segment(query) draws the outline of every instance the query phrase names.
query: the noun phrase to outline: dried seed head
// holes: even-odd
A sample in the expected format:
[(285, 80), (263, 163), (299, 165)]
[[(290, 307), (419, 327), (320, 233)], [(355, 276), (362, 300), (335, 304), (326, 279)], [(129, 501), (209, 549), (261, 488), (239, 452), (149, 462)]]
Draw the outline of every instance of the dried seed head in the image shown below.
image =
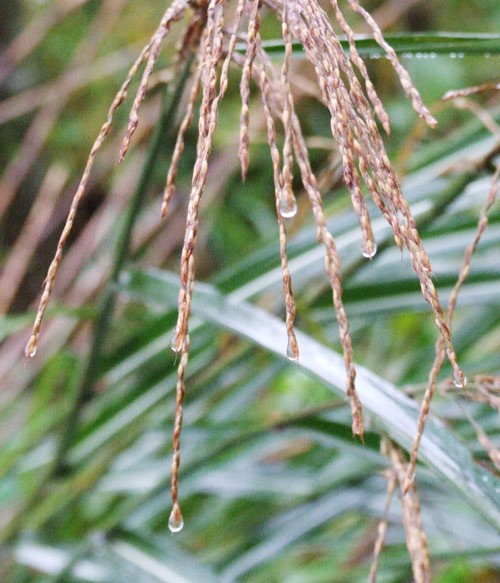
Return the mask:
[(240, 86), (240, 90), (242, 106), (240, 118), (240, 136), (239, 157), (241, 166), (242, 180), (245, 181), (247, 175), (249, 160), (249, 132), (248, 128), (249, 124), (250, 81), (252, 76), (252, 68), (256, 50), (256, 46), (260, 24), (260, 17), (259, 13), (261, 5), (261, 0), (252, 0), (249, 18), (247, 36), (246, 42), (247, 46), (245, 61), (243, 67)]
[(144, 48), (130, 69), (124, 82), (115, 97), (110, 107), (106, 121), (102, 126), (92, 147), (82, 176), (70, 208), (64, 227), (58, 242), (56, 253), (50, 265), (46, 276), (40, 301), (31, 336), (26, 346), (25, 355), (28, 358), (34, 357), (36, 353), (42, 321), (54, 286), (59, 266), (62, 259), (63, 251), (70, 234), (81, 200), (85, 192), (96, 157), (110, 130), (115, 112), (125, 100), (128, 89), (140, 66), (147, 57), (152, 45), (152, 39)]
[[(228, 36), (223, 27), (226, 0), (174, 0), (165, 13), (158, 28), (134, 64), (114, 101), (93, 147), (47, 276), (32, 334), (26, 346), (26, 357), (35, 356), (42, 320), (66, 243), (96, 155), (110, 128), (114, 112), (124, 100), (131, 81), (145, 60), (146, 64), (130, 112), (128, 125), (120, 152), (120, 161), (124, 158), (138, 123), (138, 111), (146, 95), (149, 80), (160, 53), (162, 43), (174, 23), (182, 18), (190, 5), (195, 11), (187, 25), (178, 54), (182, 59), (196, 50), (198, 62), (166, 181), (161, 216), (167, 215), (187, 130), (192, 123), (198, 94), (202, 93), (198, 125), (197, 155), (193, 170), (180, 268), (181, 284), (178, 299), (178, 318), (172, 348), (180, 354), (177, 376), (171, 487), (173, 508), (168, 527), (173, 531), (181, 530), (183, 522), (178, 496), (180, 449), (186, 370), (189, 354), (189, 320), (195, 274), (195, 252), (199, 223), (200, 205), (206, 186), (209, 159), (218, 118), (218, 107), (228, 87), (228, 69), (232, 60), (242, 65), (240, 135), (239, 156), (243, 181), (248, 173), (250, 82), (254, 78), (261, 92), (272, 164), (288, 342), (286, 353), (291, 360), (298, 360), (299, 352), (294, 326), (296, 311), (287, 254), (287, 237), (284, 219), (295, 215), (297, 206), (293, 190), (294, 155), (313, 212), (319, 240), (325, 245), (325, 268), (330, 282), (346, 370), (346, 391), (351, 407), (353, 433), (363, 439), (362, 407), (355, 386), (356, 373), (348, 320), (343, 304), (340, 260), (333, 236), (327, 228), (321, 196), (294, 107), (290, 81), (290, 70), (293, 36), (302, 43), (307, 58), (314, 69), (323, 101), (330, 113), (332, 135), (337, 143), (344, 179), (359, 221), (363, 241), (362, 254), (371, 259), (375, 255), (376, 245), (364, 193), (365, 186), (371, 198), (391, 227), (398, 247), (408, 249), (412, 266), (419, 279), (423, 296), (432, 308), (440, 335), (436, 348), (436, 359), (430, 376), (408, 472), (404, 477), (402, 453), (389, 443), (387, 450), (400, 486), (412, 494), (404, 505), (408, 544), (417, 582), (427, 581), (428, 552), (420, 521), (418, 501), (413, 484), (414, 466), (437, 376), (446, 354), (452, 365), (456, 382), (465, 387), (466, 380), (457, 363), (449, 327), (453, 309), (444, 316), (432, 278), (431, 266), (409, 207), (401, 191), (398, 179), (386, 153), (375, 119), (389, 132), (389, 119), (368, 75), (367, 69), (356, 47), (355, 37), (336, 0), (331, 0), (335, 19), (349, 42), (349, 56), (345, 52), (318, 0), (274, 0), (265, 3), (281, 18), (285, 52), (281, 73), (277, 75), (262, 46), (259, 30), (262, 0), (238, 0), (232, 31)], [(425, 106), (393, 49), (387, 44), (378, 25), (357, 0), (348, 0), (350, 7), (364, 18), (380, 46), (384, 49), (416, 111), (431, 126), (436, 123)], [(248, 15), (245, 58), (235, 55), (235, 45), (244, 12)], [(273, 115), (282, 121), (284, 137), (281, 157)], [(466, 260), (456, 292), (469, 271)], [(478, 232), (478, 240), (487, 223), (485, 218)], [(454, 308), (456, 294), (449, 303)]]
[(129, 115), (129, 122), (120, 151), (119, 158), (119, 162), (123, 161), (129, 147), (131, 139), (138, 125), (138, 111), (142, 102), (146, 96), (149, 79), (152, 73), (159, 56), (162, 42), (169, 32), (173, 23), (181, 19), (189, 5), (187, 0), (175, 0), (165, 13), (158, 27), (151, 40), (146, 65), (133, 103)]
[[(412, 567), (415, 583), (430, 583), (431, 578), (430, 567), (430, 558), (428, 542), (422, 524), (420, 505), (418, 494), (414, 482), (411, 485), (401, 498), (403, 513), (403, 522), (405, 530), (407, 546), (412, 563)], [(384, 439), (384, 450), (391, 463), (399, 484), (401, 491), (404, 487), (406, 478), (406, 462), (402, 450), (394, 444), (389, 439)]]
[(163, 193), (162, 202), (161, 213), (162, 219), (167, 216), (170, 203), (175, 193), (175, 182), (179, 163), (184, 149), (185, 135), (191, 124), (193, 117), (195, 105), (200, 88), (202, 65), (200, 62), (193, 77), (191, 89), (185, 113), (178, 132), (170, 166), (168, 171), (167, 178)]
[(430, 127), (435, 127), (437, 122), (424, 104), (408, 73), (400, 63), (394, 50), (385, 40), (381, 30), (371, 15), (359, 4), (358, 0), (347, 0), (353, 10), (362, 16), (372, 31), (376, 41), (384, 50), (393, 67), (398, 75), (402, 86), (405, 92), (410, 99), (414, 109), (419, 116), (423, 118)]
[[(288, 339), (287, 354), (292, 360), (298, 360), (299, 352), (294, 327), (296, 309), (293, 295), (286, 248), (287, 242), (282, 210), (284, 183), (279, 151), (276, 140), (276, 133), (275, 126), (271, 111), (271, 84), (264, 66), (259, 63), (258, 70), (258, 78), (267, 126), (267, 137), (270, 149), (273, 168), (274, 187), (276, 208), (279, 230), (279, 240), (283, 287), (285, 297), (286, 319), (286, 326)], [(257, 46), (259, 55), (262, 55), (262, 49), (260, 45), (260, 37), (257, 33)], [(287, 207), (289, 213), (296, 213), (296, 205), (294, 210), (292, 201), (292, 207)], [(286, 200), (288, 205), (289, 199), (287, 195)]]

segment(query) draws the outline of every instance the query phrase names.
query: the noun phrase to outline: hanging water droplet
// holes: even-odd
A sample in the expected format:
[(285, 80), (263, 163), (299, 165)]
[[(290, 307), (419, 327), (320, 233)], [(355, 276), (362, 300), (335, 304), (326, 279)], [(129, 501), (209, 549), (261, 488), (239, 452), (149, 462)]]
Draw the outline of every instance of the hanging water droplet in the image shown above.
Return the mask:
[(467, 379), (463, 374), (463, 373), (459, 374), (459, 373), (455, 371), (453, 377), (453, 382), (455, 386), (456, 387), (464, 390), (467, 384)]
[(291, 218), (295, 216), (297, 212), (297, 206), (295, 198), (293, 195), (289, 196), (283, 194), (280, 201), (280, 205), (279, 209), (280, 213), (283, 218)]
[(37, 349), (36, 345), (32, 343), (31, 338), (26, 345), (25, 350), (25, 357), (28, 358), (32, 358), (36, 355)]
[(179, 507), (176, 503), (173, 508), (169, 518), (168, 525), (169, 529), (172, 533), (176, 533), (182, 530), (184, 523), (182, 515)]
[(368, 259), (372, 259), (375, 255), (377, 251), (377, 244), (373, 241), (367, 241), (362, 248), (362, 256)]
[(291, 341), (289, 340), (288, 342), (286, 354), (288, 359), (293, 362), (297, 362), (299, 358), (298, 348), (296, 342)]
[(180, 351), (182, 347), (182, 341), (181, 341), (176, 333), (172, 339), (171, 343), (171, 347), (172, 351), (176, 353), (180, 352)]

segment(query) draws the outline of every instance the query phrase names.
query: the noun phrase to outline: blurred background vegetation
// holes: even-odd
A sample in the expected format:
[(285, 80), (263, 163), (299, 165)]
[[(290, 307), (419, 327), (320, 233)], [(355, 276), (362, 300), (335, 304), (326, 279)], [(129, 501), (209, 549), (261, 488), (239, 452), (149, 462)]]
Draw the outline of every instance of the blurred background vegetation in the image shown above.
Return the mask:
[[(386, 433), (408, 450), (417, 413), (411, 402), (420, 400), (434, 356), (435, 326), (408, 261), (390, 241), (389, 231), (374, 212), (379, 251), (373, 262), (360, 261), (361, 236), (340, 173), (327, 110), (318, 102), (311, 72), (300, 54), (294, 54), (295, 98), (344, 268), (344, 299), (351, 326), (356, 361), (368, 370), (360, 374), (375, 395), (368, 407), (369, 430), (364, 446), (351, 437), (349, 410), (333, 379), (307, 359), (298, 366), (284, 359), (285, 334), (275, 319), (283, 317), (272, 173), (259, 94), (253, 94), (251, 163), (246, 184), (241, 183), (237, 155), (239, 115), (239, 69), (232, 69), (228, 94), (222, 104), (202, 210), (196, 278), (208, 285), (195, 291), (180, 491), (185, 521), (184, 531), (174, 536), (168, 531), (171, 436), (175, 395), (175, 355), (169, 350), (176, 313), (178, 267), (197, 132), (195, 123), (189, 132), (171, 215), (164, 224), (159, 217), (161, 194), (179, 115), (158, 130), (161, 111), (171, 111), (175, 30), (165, 46), (140, 115), (139, 127), (127, 160), (118, 168), (118, 150), (131, 97), (117, 114), (114, 129), (99, 156), (63, 262), (36, 358), (24, 364), (22, 355), (43, 280), (88, 153), (126, 71), (159, 22), (166, 3), (117, 0), (3, 1), (0, 5), (0, 439), (0, 580), (8, 582), (256, 582), (318, 583), (367, 581), (378, 523), (384, 514), (387, 459), (380, 452), (380, 436)], [(487, 51), (478, 33), (499, 33), (500, 6), (497, 0), (364, 2), (387, 32), (400, 32), (408, 43), (419, 33), (442, 31), (473, 34), (449, 50), (435, 56), (430, 34), (420, 50), (404, 50), (401, 58), (440, 125), (427, 130), (413, 112), (385, 58), (367, 59), (370, 73), (392, 119), (392, 135), (385, 141), (418, 221), (445, 306), (490, 187), (492, 168), (471, 166), (499, 145), (500, 92), (486, 92), (460, 103), (439, 101), (446, 91), (499, 80), (500, 37), (492, 37)], [(461, 396), (450, 381), (451, 369), (443, 368), (439, 393), (432, 405), (434, 416), (417, 475), (424, 525), (431, 549), (433, 581), (444, 583), (500, 581), (499, 492), (498, 465), (500, 365), (500, 206), (496, 204), (461, 295), (453, 329), (460, 362), (470, 381), (469, 393)], [(298, 309), (297, 324), (305, 340), (334, 367), (340, 346), (331, 295), (306, 198), (299, 193), (297, 217), (288, 225), (290, 263)], [(412, 581), (398, 496), (389, 507), (386, 546), (380, 561), (378, 582)], [(138, 190), (145, 195), (135, 220), (126, 269), (110, 283), (121, 233)], [(263, 37), (280, 38), (279, 23), (271, 16), (263, 21)], [(96, 335), (96, 322), (103, 322), (103, 310), (111, 320), (104, 339)], [(493, 380), (486, 393), (480, 375)], [(99, 359), (88, 356), (98, 343)]]

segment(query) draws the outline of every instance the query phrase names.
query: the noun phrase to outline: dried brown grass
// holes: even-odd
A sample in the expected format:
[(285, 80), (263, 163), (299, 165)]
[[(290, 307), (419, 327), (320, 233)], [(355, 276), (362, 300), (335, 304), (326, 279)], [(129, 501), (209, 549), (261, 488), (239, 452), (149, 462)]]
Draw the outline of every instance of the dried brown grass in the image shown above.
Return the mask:
[[(365, 195), (365, 189), (392, 229), (396, 246), (407, 249), (424, 297), (432, 309), (440, 336), (436, 346), (436, 360), (432, 370), (408, 471), (401, 451), (388, 442), (386, 450), (394, 468), (388, 491), (393, 492), (396, 479), (407, 495), (402, 498), (409, 549), (416, 581), (427, 581), (429, 566), (427, 543), (421, 527), (418, 500), (412, 476), (438, 372), (447, 355), (452, 366), (457, 384), (465, 388), (466, 380), (458, 364), (451, 338), (450, 323), (458, 290), (467, 274), (470, 257), (487, 223), (487, 218), (481, 219), (477, 236), (462, 269), (456, 292), (445, 318), (432, 277), (432, 269), (409, 206), (401, 190), (397, 175), (386, 153), (376, 118), (388, 134), (390, 127), (389, 118), (369, 77), (366, 66), (356, 48), (355, 36), (338, 2), (331, 0), (334, 21), (348, 40), (350, 52), (346, 55), (329, 17), (317, 1), (238, 0), (229, 31), (224, 24), (230, 5), (224, 0), (175, 0), (165, 13), (157, 29), (134, 63), (115, 98), (91, 151), (46, 279), (32, 334), (26, 347), (26, 357), (32, 357), (36, 352), (42, 321), (71, 229), (97, 154), (110, 130), (115, 111), (124, 101), (131, 82), (143, 64), (144, 68), (130, 112), (128, 125), (120, 150), (120, 161), (126, 155), (139, 122), (139, 113), (164, 41), (174, 23), (184, 19), (186, 28), (177, 52), (177, 63), (185, 62), (193, 52), (196, 57), (196, 66), (165, 184), (161, 215), (166, 216), (174, 193), (178, 166), (182, 155), (186, 133), (192, 123), (198, 98), (201, 93), (196, 160), (194, 165), (180, 265), (180, 289), (178, 299), (178, 318), (171, 348), (180, 354), (177, 376), (171, 487), (173, 506), (170, 525), (173, 531), (182, 528), (182, 516), (179, 499), (180, 442), (190, 341), (189, 320), (195, 275), (195, 254), (200, 218), (200, 204), (206, 188), (209, 163), (220, 103), (227, 91), (229, 66), (233, 62), (241, 67), (241, 102), (239, 158), (243, 180), (247, 174), (249, 163), (249, 129), (250, 99), (253, 79), (261, 94), (272, 164), (288, 344), (285, 351), (291, 360), (299, 360), (299, 348), (294, 329), (296, 310), (287, 255), (287, 219), (296, 213), (293, 170), (296, 162), (314, 216), (318, 239), (325, 246), (325, 269), (331, 285), (334, 310), (338, 322), (346, 369), (346, 391), (351, 407), (353, 433), (362, 439), (364, 430), (362, 406), (355, 387), (356, 373), (348, 319), (342, 300), (341, 266), (334, 238), (327, 227), (320, 188), (309, 159), (308, 151), (294, 107), (291, 77), (291, 39), (299, 40), (315, 74), (323, 102), (330, 112), (332, 133), (341, 159), (343, 178), (359, 221), (365, 258), (373, 259), (377, 249)], [(348, 0), (349, 7), (362, 17), (385, 52), (417, 114), (432, 127), (436, 123), (392, 48), (387, 44), (375, 19), (355, 0)], [(264, 8), (274, 11), (281, 23), (285, 50), (281, 69), (278, 73), (263, 49), (260, 35), (260, 15)], [(283, 147), (280, 153), (276, 120), (280, 120), (284, 136)], [(236, 40), (242, 40), (246, 46), (245, 57), (235, 53)], [(386, 526), (382, 522), (375, 557), (380, 553)]]

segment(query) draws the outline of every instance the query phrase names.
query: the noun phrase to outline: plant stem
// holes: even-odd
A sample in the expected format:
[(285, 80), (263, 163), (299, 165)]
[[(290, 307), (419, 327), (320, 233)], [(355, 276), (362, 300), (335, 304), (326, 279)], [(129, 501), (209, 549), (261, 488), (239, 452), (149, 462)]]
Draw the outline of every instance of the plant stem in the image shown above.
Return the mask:
[(92, 394), (92, 388), (97, 378), (105, 342), (109, 329), (117, 297), (117, 286), (120, 275), (130, 254), (131, 241), (133, 229), (154, 175), (154, 168), (160, 153), (163, 144), (168, 143), (173, 134), (173, 129), (176, 112), (188, 77), (191, 61), (186, 64), (182, 76), (172, 96), (167, 87), (165, 91), (161, 115), (154, 133), (135, 193), (128, 207), (123, 226), (115, 249), (112, 272), (101, 302), (101, 306), (93, 327), (92, 344), (86, 363), (84, 373), (78, 387), (76, 396), (72, 409), (68, 415), (55, 457), (52, 475), (58, 474), (64, 471), (66, 454), (73, 443), (82, 407)]
[(113, 266), (109, 281), (104, 291), (97, 316), (94, 322), (91, 336), (92, 342), (84, 367), (83, 373), (77, 388), (75, 397), (61, 433), (54, 459), (35, 490), (25, 501), (11, 521), (0, 533), (0, 543), (13, 540), (21, 529), (25, 517), (39, 502), (46, 487), (54, 477), (65, 474), (67, 453), (73, 443), (84, 405), (92, 395), (94, 383), (97, 379), (105, 342), (108, 334), (117, 296), (117, 285), (121, 273), (129, 256), (133, 229), (154, 175), (154, 168), (164, 144), (168, 144), (174, 134), (174, 122), (178, 107), (190, 72), (192, 61), (192, 56), (186, 62), (174, 92), (165, 89), (162, 109), (134, 195), (128, 207), (114, 253)]

